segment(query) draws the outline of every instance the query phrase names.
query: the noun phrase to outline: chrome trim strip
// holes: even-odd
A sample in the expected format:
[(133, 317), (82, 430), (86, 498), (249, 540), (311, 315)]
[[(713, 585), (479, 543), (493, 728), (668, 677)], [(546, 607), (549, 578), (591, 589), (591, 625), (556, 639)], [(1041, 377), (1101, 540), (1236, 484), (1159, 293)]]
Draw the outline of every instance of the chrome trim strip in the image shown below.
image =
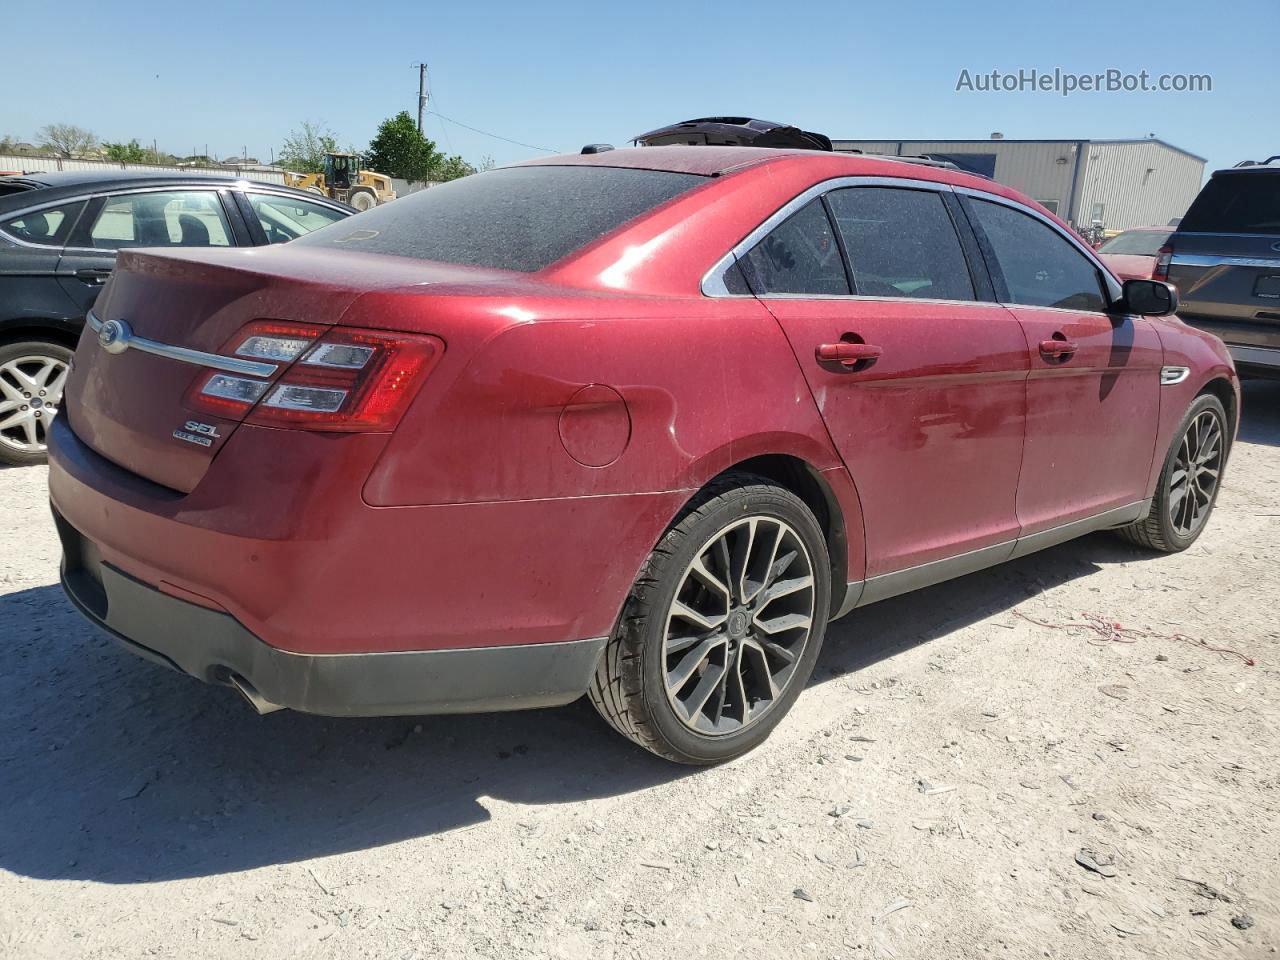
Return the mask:
[(1146, 499), (1033, 534), (935, 561), (876, 576), (863, 581), (847, 582), (844, 602), (831, 619), (836, 619), (856, 608), (981, 570), (1076, 538), (1095, 531), (1124, 526), (1145, 516), (1150, 509), (1152, 500)]
[(1239, 266), (1269, 268), (1280, 270), (1280, 258), (1258, 258), (1220, 255), (1175, 254), (1171, 258), (1170, 265), (1182, 265), (1210, 267), (1215, 266)]
[[(232, 373), (237, 373), (265, 378), (273, 376), (279, 368), (277, 364), (245, 360), (163, 343), (131, 334), (114, 342), (121, 352), (128, 349), (136, 349), (145, 353), (190, 364)], [(87, 316), (87, 325), (96, 333), (102, 328), (102, 321), (91, 312)]]
[[(703, 295), (710, 297), (733, 297), (724, 282), (724, 275), (737, 259), (748, 251), (778, 224), (813, 199), (835, 189), (860, 186), (889, 186), (910, 189), (925, 189), (937, 192), (952, 192), (952, 186), (944, 182), (903, 177), (865, 176), (843, 176), (826, 180), (808, 188), (790, 200), (768, 217), (715, 263), (702, 278), (700, 288)], [(852, 296), (828, 295), (833, 299), (852, 299)], [(768, 294), (760, 299), (769, 299)]]
[[(831, 179), (812, 186), (793, 198), (772, 214), (712, 266), (702, 278), (700, 289), (704, 296), (721, 298), (746, 297), (751, 295), (730, 294), (724, 281), (724, 275), (733, 264), (779, 223), (813, 199), (835, 189), (862, 186), (881, 186), (930, 190), (935, 192), (960, 194), (1004, 205), (1029, 215), (1047, 225), (1087, 257), (1102, 274), (1112, 303), (1119, 300), (1123, 293), (1121, 285), (1088, 245), (1042, 212), (1018, 201), (978, 189), (936, 181), (902, 177), (866, 176), (845, 176)], [(822, 299), (845, 300), (880, 299), (914, 299), (910, 298), (868, 298), (861, 295), (825, 295), (821, 296), (766, 294), (757, 299)], [(970, 300), (963, 303), (984, 303), (989, 301)], [(1032, 306), (1008, 302), (1007, 306)]]
[(1237, 362), (1274, 367), (1280, 367), (1280, 349), (1271, 348), (1228, 345), (1228, 350), (1233, 359)]
[(1190, 368), (1182, 366), (1168, 365), (1161, 368), (1160, 381), (1161, 385), (1175, 385), (1183, 382), (1190, 376)]

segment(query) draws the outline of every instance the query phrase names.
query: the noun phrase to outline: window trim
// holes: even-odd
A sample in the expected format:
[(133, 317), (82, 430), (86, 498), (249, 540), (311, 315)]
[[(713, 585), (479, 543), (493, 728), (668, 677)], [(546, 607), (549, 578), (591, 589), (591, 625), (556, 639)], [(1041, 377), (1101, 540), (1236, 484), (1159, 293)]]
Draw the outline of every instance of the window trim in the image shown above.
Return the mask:
[(1005, 197), (965, 187), (955, 187), (953, 192), (962, 196), (971, 228), (977, 239), (994, 286), (997, 274), (1003, 284), (1003, 273), (986, 236), (967, 209), (968, 198), (995, 203), (1022, 212), (1045, 225), (1062, 237), (1091, 263), (1102, 281), (1100, 292), (1104, 294), (1104, 305), (1102, 311), (1093, 311), (1022, 303), (1008, 299), (1001, 299), (996, 290), (996, 301), (1006, 306), (1014, 306), (1040, 310), (1051, 310), (1067, 313), (1110, 313), (1123, 294), (1121, 285), (1093, 250), (1082, 240), (1056, 222), (1049, 216), (1027, 205)]
[[(959, 301), (860, 295), (752, 294), (734, 294), (728, 291), (723, 275), (731, 266), (774, 228), (813, 199), (833, 190), (845, 187), (868, 186), (893, 187), (934, 191), (944, 196), (948, 193), (961, 197), (971, 197), (1004, 205), (1029, 215), (1052, 229), (1090, 260), (1101, 274), (1105, 291), (1109, 296), (1108, 308), (1120, 299), (1122, 291), (1119, 283), (1096, 255), (1085, 243), (1044, 213), (1020, 201), (983, 190), (937, 181), (903, 177), (869, 176), (841, 176), (822, 181), (807, 188), (777, 209), (713, 264), (700, 281), (700, 293), (709, 298), (796, 299), (878, 300), (950, 303), (978, 303), (999, 302), (993, 288), (991, 301), (979, 299)], [(989, 275), (991, 268), (984, 245), (986, 241), (971, 223), (955, 223), (962, 250), (967, 259), (970, 252), (965, 245), (963, 234), (966, 228), (975, 235), (983, 258), (983, 268)], [(1064, 308), (1042, 307), (1048, 309), (1079, 313)], [(980, 296), (979, 284), (975, 281), (975, 296)]]

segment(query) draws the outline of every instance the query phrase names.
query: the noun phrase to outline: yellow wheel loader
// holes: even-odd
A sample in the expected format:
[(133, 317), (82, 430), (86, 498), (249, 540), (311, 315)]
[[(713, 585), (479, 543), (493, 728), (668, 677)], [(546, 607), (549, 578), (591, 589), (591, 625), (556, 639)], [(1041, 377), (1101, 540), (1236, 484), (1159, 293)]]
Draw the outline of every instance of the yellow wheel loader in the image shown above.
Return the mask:
[(360, 155), (351, 153), (329, 153), (325, 156), (323, 173), (302, 174), (289, 172), (285, 174), (287, 185), (293, 187), (318, 193), (338, 201), (347, 203), (358, 210), (363, 211), (397, 198), (389, 176), (362, 169)]

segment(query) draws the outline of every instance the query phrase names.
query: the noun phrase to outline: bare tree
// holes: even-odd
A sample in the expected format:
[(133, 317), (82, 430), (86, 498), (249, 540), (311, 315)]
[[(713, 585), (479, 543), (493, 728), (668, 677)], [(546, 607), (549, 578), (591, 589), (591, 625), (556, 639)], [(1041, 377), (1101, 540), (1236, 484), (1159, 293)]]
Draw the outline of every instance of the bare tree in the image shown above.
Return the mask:
[(77, 154), (83, 154), (97, 147), (97, 139), (93, 133), (76, 125), (59, 123), (45, 126), (37, 133), (41, 144), (50, 148), (61, 157), (70, 158)]
[(281, 165), (289, 170), (301, 173), (315, 173), (323, 171), (325, 154), (336, 150), (336, 138), (325, 124), (311, 121), (304, 121), (300, 130), (294, 130), (286, 137), (279, 155)]

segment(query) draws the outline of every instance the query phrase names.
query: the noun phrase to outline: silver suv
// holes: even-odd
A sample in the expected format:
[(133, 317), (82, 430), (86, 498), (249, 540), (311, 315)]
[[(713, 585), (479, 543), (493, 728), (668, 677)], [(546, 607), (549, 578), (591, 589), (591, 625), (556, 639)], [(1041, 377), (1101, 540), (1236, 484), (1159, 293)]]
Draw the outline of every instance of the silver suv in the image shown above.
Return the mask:
[(1227, 345), (1241, 373), (1280, 378), (1280, 155), (1259, 163), (1248, 161), (1229, 169), (1214, 172), (1159, 255), (1155, 276), (1173, 283), (1180, 293), (1180, 319), (1218, 335)]

